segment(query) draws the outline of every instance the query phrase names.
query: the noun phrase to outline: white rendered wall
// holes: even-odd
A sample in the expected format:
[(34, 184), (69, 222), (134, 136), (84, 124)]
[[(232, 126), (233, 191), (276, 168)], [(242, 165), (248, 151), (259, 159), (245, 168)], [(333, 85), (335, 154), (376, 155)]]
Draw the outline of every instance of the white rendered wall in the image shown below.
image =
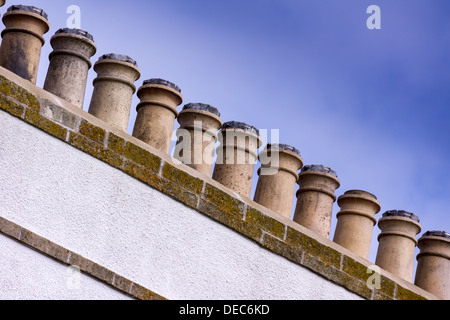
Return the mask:
[[(5, 113), (0, 111), (0, 215), (5, 218), (33, 232), (83, 256), (169, 299), (360, 299), (360, 297), (308, 270), (262, 248), (250, 240), (98, 160), (93, 158)], [(59, 267), (64, 274), (66, 268), (49, 261), (48, 277)], [(0, 256), (8, 261), (0, 262), (0, 269), (12, 262), (7, 259), (14, 259), (12, 254)], [(35, 290), (30, 283), (24, 282), (25, 289), (21, 289), (19, 295)], [(35, 253), (30, 263), (36, 263), (46, 258)], [(0, 289), (0, 298), (6, 298), (4, 292)], [(29, 292), (31, 297), (35, 296), (34, 292)]]
[(0, 300), (7, 300), (106, 300), (127, 300), (131, 298), (92, 278), (81, 273), (77, 270), (73, 268), (69, 268), (3, 235), (0, 235)]

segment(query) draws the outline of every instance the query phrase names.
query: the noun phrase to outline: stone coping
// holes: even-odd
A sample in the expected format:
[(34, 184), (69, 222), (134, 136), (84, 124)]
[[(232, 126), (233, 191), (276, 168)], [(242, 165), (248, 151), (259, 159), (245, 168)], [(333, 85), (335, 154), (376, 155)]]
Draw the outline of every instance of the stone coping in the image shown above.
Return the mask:
[(102, 282), (130, 297), (140, 300), (167, 300), (167, 299), (140, 285), (80, 255), (56, 244), (6, 219), (0, 217), (0, 233), (49, 257), (67, 266), (75, 266), (79, 268), (81, 272)]
[[(262, 247), (291, 261), (367, 299), (376, 300), (434, 300), (438, 298), (416, 286), (384, 270), (379, 271), (379, 288), (367, 285), (373, 275), (374, 264), (360, 257), (331, 241), (263, 207), (249, 199), (241, 196), (206, 176), (183, 164), (177, 166), (171, 157), (133, 137), (110, 126), (86, 112), (60, 99), (5, 69), (0, 66), (0, 112), (6, 112), (60, 140), (100, 160), (197, 211), (253, 241)], [(39, 252), (48, 253), (36, 247)]]

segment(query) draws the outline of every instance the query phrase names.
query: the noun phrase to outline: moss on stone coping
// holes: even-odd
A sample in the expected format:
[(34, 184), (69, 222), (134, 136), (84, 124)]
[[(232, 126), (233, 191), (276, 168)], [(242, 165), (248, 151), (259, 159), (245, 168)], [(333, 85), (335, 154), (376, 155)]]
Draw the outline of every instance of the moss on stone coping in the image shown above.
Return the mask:
[(25, 121), (32, 125), (57, 138), (64, 141), (66, 139), (68, 130), (56, 123), (44, 117), (32, 109), (27, 108), (25, 114)]
[[(73, 114), (68, 110), (64, 110), (67, 116), (56, 119), (47, 117), (56, 117), (55, 113), (38, 112), (42, 109), (36, 96), (4, 77), (0, 75), (0, 109), (16, 117), (24, 117), (24, 121), (66, 142), (76, 148), (112, 166), (158, 190), (256, 242), (262, 247), (306, 268), (330, 280), (367, 299), (426, 299), (419, 294), (403, 287), (385, 276), (381, 276), (382, 289), (369, 289), (366, 283), (369, 277), (367, 266), (330, 247), (253, 207), (251, 203), (247, 203), (232, 196), (228, 192), (186, 172), (181, 168), (163, 161), (161, 157), (131, 142), (132, 138), (127, 139), (97, 125), (86, 119), (82, 119), (79, 128), (74, 128), (73, 118), (79, 116)], [(86, 260), (74, 253), (70, 253), (70, 262), (79, 263), (84, 271), (124, 292), (140, 299), (164, 299), (156, 294), (118, 275), (113, 274), (102, 266)], [(32, 247), (63, 262), (67, 252), (52, 251), (54, 244), (31, 233), (25, 233), (23, 242)], [(17, 237), (17, 230), (0, 218), (0, 231), (12, 237)], [(63, 119), (72, 119), (70, 124)]]
[(32, 109), (38, 112), (40, 111), (40, 105), (39, 101), (37, 97), (0, 74), (0, 93), (9, 98), (23, 104)]
[(21, 117), (24, 113), (25, 108), (17, 103), (0, 94), (0, 108), (5, 111), (12, 115), (17, 117)]
[(80, 133), (88, 138), (101, 144), (104, 142), (106, 134), (106, 130), (105, 130), (90, 123), (85, 120), (82, 120), (79, 130)]

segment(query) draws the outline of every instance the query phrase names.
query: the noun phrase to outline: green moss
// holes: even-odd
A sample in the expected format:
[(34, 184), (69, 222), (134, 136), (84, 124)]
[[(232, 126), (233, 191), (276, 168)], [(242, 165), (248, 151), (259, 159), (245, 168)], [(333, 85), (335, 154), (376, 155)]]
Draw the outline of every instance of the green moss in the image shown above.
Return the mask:
[(68, 130), (61, 126), (44, 117), (35, 111), (31, 109), (27, 109), (25, 115), (25, 121), (42, 130), (47, 133), (64, 141), (66, 138)]
[(81, 134), (101, 144), (102, 145), (106, 135), (106, 131), (105, 130), (101, 128), (91, 124), (85, 120), (83, 120), (80, 125), (80, 134)]
[(3, 76), (0, 75), (0, 93), (9, 98), (17, 102), (22, 103), (38, 112), (40, 111), (40, 104), (38, 99), (34, 95), (29, 92)]
[(80, 150), (97, 158), (98, 159), (107, 163), (114, 167), (119, 168), (122, 166), (123, 162), (122, 158), (116, 153), (106, 148), (79, 134), (71, 132), (68, 143)]
[(158, 172), (161, 165), (161, 159), (155, 155), (144, 149), (137, 146), (131, 142), (127, 142), (124, 150), (123, 155), (127, 158), (136, 162), (137, 163), (142, 165), (148, 169), (154, 172)]
[(280, 240), (269, 235), (270, 234), (265, 234), (263, 239), (262, 246), (273, 252), (274, 252), (294, 262), (294, 263), (301, 264), (302, 260), (303, 252), (297, 247), (291, 246)]
[(396, 299), (399, 300), (427, 300), (426, 298), (416, 293), (415, 293), (408, 289), (401, 287), (403, 286), (397, 285), (397, 290)]
[(125, 173), (126, 173), (132, 177), (148, 185), (155, 188), (158, 188), (161, 178), (158, 176), (153, 172), (148, 170), (144, 167), (135, 163), (132, 161), (126, 159), (124, 163), (123, 169)]
[(162, 170), (162, 176), (167, 179), (180, 185), (184, 188), (196, 194), (200, 194), (203, 188), (203, 184), (204, 184), (203, 180), (196, 178), (185, 172), (175, 167), (168, 163), (165, 163)]
[(283, 239), (285, 235), (286, 227), (285, 225), (277, 220), (267, 216), (260, 212), (260, 211), (248, 206), (246, 216), (246, 221), (260, 228), (266, 232), (278, 238)]
[(213, 204), (218, 208), (222, 210), (226, 213), (231, 213), (243, 219), (243, 212), (245, 207), (244, 203), (234, 198), (225, 192), (219, 189), (208, 184), (206, 184), (205, 190), (203, 195), (205, 200)]
[(329, 247), (306, 235), (288, 226), (286, 236), (286, 242), (300, 248), (305, 252), (313, 256), (329, 265), (339, 269), (340, 267), (341, 253)]
[(24, 111), (24, 107), (10, 100), (2, 95), (0, 95), (0, 108), (5, 111), (16, 117), (20, 117), (23, 115)]
[(124, 139), (118, 136), (113, 133), (110, 133), (108, 139), (108, 147), (114, 151), (120, 154), (123, 154), (125, 150), (125, 145), (126, 143)]
[(373, 273), (374, 272), (369, 272), (368, 268), (364, 265), (347, 256), (344, 255), (343, 259), (342, 270), (353, 277), (357, 278), (361, 280), (366, 281), (370, 278)]
[(262, 233), (261, 229), (243, 220), (241, 216), (233, 211), (228, 212), (207, 201), (200, 199), (198, 210), (202, 213), (208, 216), (214, 220), (234, 230), (250, 239), (255, 241), (259, 243), (261, 239)]

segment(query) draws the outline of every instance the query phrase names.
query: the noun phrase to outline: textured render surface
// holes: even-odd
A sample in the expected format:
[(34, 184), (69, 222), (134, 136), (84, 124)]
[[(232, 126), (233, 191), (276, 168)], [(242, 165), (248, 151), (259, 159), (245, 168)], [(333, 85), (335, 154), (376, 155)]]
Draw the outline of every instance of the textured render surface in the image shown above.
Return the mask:
[[(169, 299), (358, 299), (358, 296), (302, 267), (261, 247), (244, 237), (157, 191), (94, 158), (83, 153), (3, 112), (0, 112), (1, 133), (0, 138), (1, 165), (0, 182), (2, 196), (0, 206), (2, 216), (35, 232), (106, 267), (146, 286)], [(59, 267), (64, 273), (66, 267)], [(46, 272), (53, 273), (53, 267)]]
[(0, 234), (0, 299), (5, 300), (19, 300), (23, 299), (42, 300), (128, 300), (132, 298), (118, 291), (112, 289), (103, 283), (75, 270), (61, 264), (5, 236)]

